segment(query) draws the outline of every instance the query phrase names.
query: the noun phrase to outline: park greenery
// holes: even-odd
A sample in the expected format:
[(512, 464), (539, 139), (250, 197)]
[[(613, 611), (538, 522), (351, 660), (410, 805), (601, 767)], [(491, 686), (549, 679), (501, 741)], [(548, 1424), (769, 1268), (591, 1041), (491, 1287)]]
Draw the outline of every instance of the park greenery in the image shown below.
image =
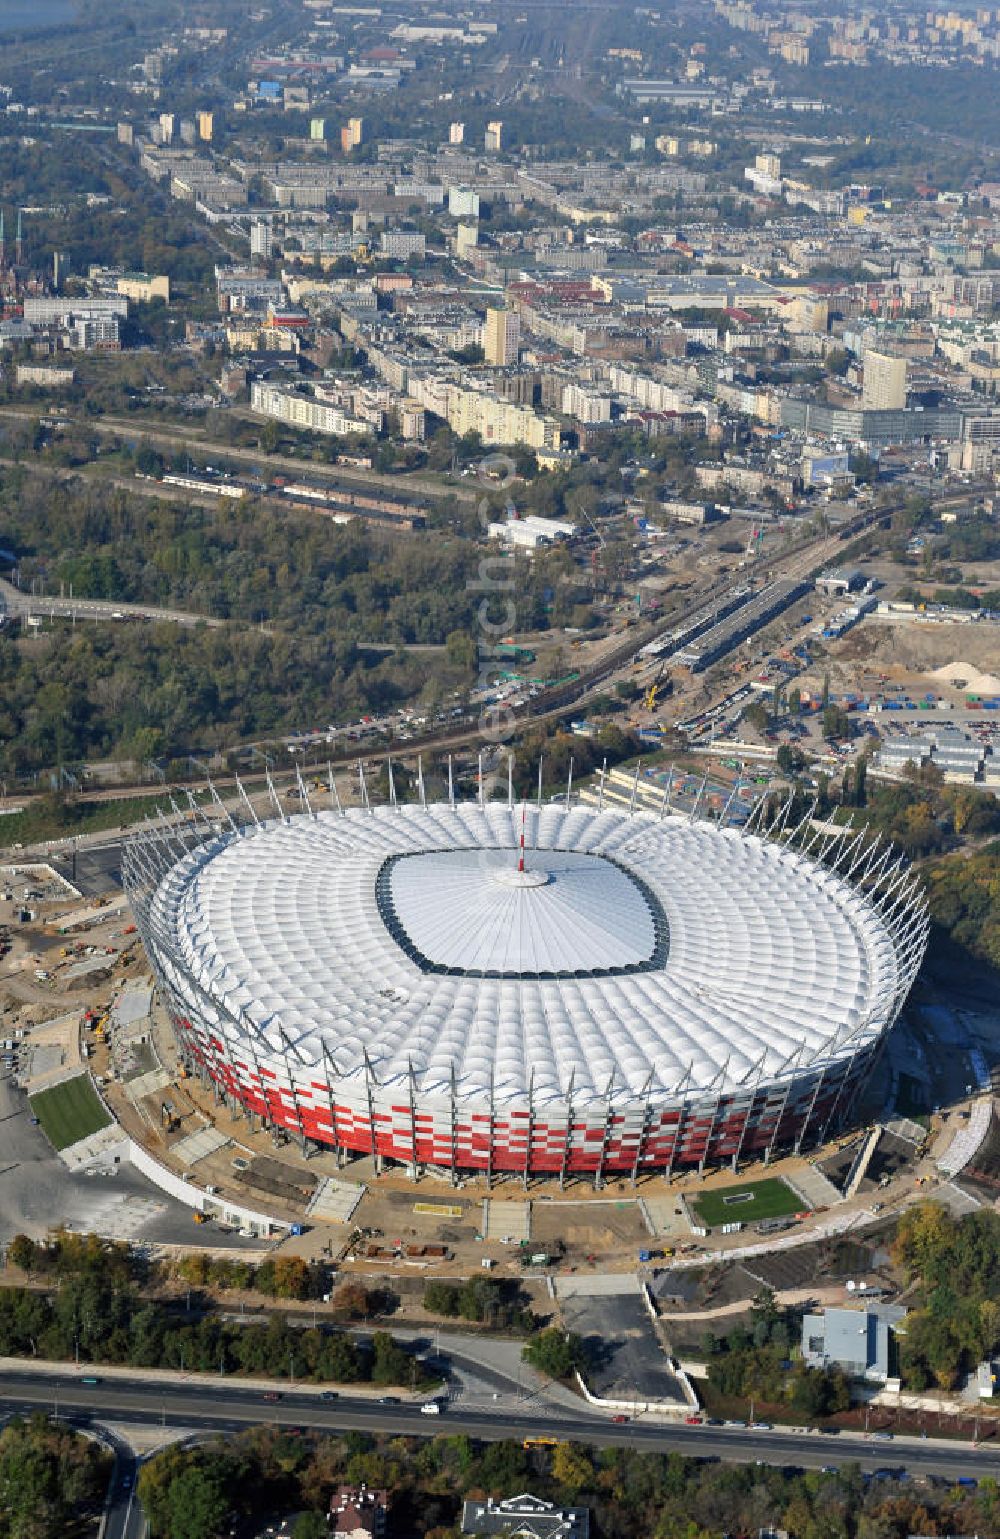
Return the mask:
[(778, 1305), (773, 1290), (764, 1286), (755, 1297), (746, 1324), (739, 1324), (722, 1337), (707, 1332), (702, 1344), (708, 1366), (709, 1383), (718, 1394), (729, 1399), (750, 1400), (787, 1408), (811, 1422), (847, 1409), (850, 1404), (850, 1383), (839, 1369), (814, 1369), (800, 1360), (792, 1362), (793, 1344), (798, 1332), (796, 1316)]
[(933, 1386), (954, 1390), (963, 1376), (1000, 1346), (1000, 1215), (983, 1207), (957, 1221), (935, 1202), (923, 1202), (902, 1213), (894, 1240), (894, 1258), (904, 1271), (911, 1289), (911, 1309), (899, 1338), (900, 1367), (905, 1384), (917, 1391)]
[(428, 1282), (424, 1290), (423, 1304), (428, 1311), (445, 1317), (486, 1324), (494, 1328), (530, 1330), (535, 1326), (535, 1316), (528, 1306), (518, 1283), (473, 1276), (459, 1283), (436, 1280)]
[(901, 1539), (908, 1534), (977, 1534), (987, 1539), (1000, 1536), (1000, 1498), (995, 1481), (985, 1478), (975, 1492), (952, 1484), (866, 1478), (849, 1462), (836, 1472), (798, 1471), (758, 1463), (726, 1464), (628, 1447), (597, 1449), (574, 1443), (527, 1449), (513, 1439), (481, 1444), (462, 1434), (421, 1439), (399, 1436), (371, 1437), (356, 1431), (324, 1438), (262, 1426), (197, 1448), (178, 1445), (144, 1461), (138, 1487), (155, 1539), (213, 1539), (251, 1516), (255, 1524), (300, 1513), (292, 1531), (296, 1539), (316, 1539), (326, 1531), (323, 1517), (332, 1493), (342, 1484), (386, 1491), (391, 1531), (429, 1539), (457, 1539), (463, 1500), (529, 1491), (561, 1508), (576, 1504), (591, 1509), (591, 1530), (610, 1539), (717, 1539), (717, 1535), (786, 1531), (797, 1539)]
[[(326, 1382), (421, 1385), (426, 1373), (386, 1330), (361, 1338), (327, 1325), (296, 1329), (279, 1311), (247, 1325), (223, 1318), (205, 1288), (246, 1288), (278, 1301), (316, 1301), (329, 1287), (326, 1269), (294, 1257), (274, 1257), (251, 1267), (237, 1258), (183, 1257), (177, 1264), (177, 1278), (188, 1287), (184, 1297), (162, 1295), (166, 1278), (148, 1269), (140, 1254), (92, 1235), (59, 1233), (47, 1244), (16, 1236), (8, 1248), (8, 1264), (27, 1272), (34, 1287), (0, 1287), (0, 1354), (138, 1367), (162, 1367)], [(351, 1302), (337, 1312), (342, 1319), (355, 1313)], [(382, 1306), (372, 1295), (372, 1310)]]
[(8, 1422), (0, 1433), (0, 1539), (64, 1539), (71, 1535), (86, 1533), (104, 1496), (111, 1465), (110, 1455), (96, 1442), (85, 1438), (63, 1424), (55, 1424), (39, 1413), (26, 1420), (16, 1418)]

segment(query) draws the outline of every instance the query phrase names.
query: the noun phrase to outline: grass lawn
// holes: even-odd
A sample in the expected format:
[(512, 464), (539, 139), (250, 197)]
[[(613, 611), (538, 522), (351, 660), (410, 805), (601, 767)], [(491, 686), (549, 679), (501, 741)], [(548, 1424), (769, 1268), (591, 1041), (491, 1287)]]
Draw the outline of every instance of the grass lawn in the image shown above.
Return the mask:
[(689, 1200), (694, 1211), (703, 1224), (709, 1228), (718, 1227), (728, 1222), (751, 1222), (790, 1215), (803, 1210), (802, 1200), (781, 1178), (768, 1178), (759, 1181), (706, 1191)]
[(94, 1090), (88, 1076), (81, 1074), (29, 1098), (32, 1113), (37, 1116), (45, 1133), (56, 1150), (61, 1150), (109, 1125), (110, 1119)]

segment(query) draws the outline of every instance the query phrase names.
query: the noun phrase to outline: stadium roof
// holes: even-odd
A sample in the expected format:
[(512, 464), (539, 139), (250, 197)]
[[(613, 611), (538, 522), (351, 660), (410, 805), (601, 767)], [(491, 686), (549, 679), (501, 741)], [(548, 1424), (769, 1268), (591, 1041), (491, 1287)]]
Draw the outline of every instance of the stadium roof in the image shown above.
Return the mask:
[[(876, 906), (845, 880), (790, 848), (714, 824), (573, 806), (520, 809), (489, 802), (298, 816), (215, 838), (168, 869), (155, 894), (152, 914), (162, 963), (189, 977), (220, 1007), (215, 1024), (234, 1047), (243, 1038), (268, 1058), (289, 1053), (302, 1064), (331, 1064), (339, 1077), (365, 1074), (365, 1054), (381, 1083), (417, 1074), (425, 1090), (447, 1089), (454, 1069), (459, 1094), (492, 1092), (498, 1104), (533, 1093), (535, 1100), (604, 1096), (612, 1079), (618, 1095), (732, 1088), (868, 1044), (892, 1017), (900, 979), (896, 946)], [(523, 814), (527, 873), (516, 871)]]

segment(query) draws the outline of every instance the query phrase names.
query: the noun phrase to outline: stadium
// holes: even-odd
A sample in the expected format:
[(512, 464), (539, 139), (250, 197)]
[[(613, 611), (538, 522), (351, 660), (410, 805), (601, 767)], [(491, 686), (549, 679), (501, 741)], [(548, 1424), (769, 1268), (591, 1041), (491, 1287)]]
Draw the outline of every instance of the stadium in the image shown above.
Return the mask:
[(211, 814), (164, 816), (126, 846), (125, 885), (185, 1062), (250, 1118), (337, 1153), (372, 1157), (377, 1172), (396, 1162), (412, 1175), (607, 1179), (763, 1158), (820, 1143), (847, 1119), (920, 966), (929, 930), (924, 897), (902, 861), (852, 829), (803, 821), (787, 828), (791, 803), (766, 827), (763, 801), (741, 829), (722, 820), (585, 805), (567, 796), (531, 807), (487, 800), (322, 810), (297, 812), (259, 819), (248, 801), (241, 821), (217, 802)]

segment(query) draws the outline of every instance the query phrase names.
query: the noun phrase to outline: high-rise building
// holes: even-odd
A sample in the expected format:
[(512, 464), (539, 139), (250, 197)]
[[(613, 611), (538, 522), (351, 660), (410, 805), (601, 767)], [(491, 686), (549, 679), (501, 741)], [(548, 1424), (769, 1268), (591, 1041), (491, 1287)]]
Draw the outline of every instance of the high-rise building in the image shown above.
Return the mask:
[(501, 120), (493, 120), (487, 123), (484, 140), (486, 151), (499, 152), (502, 148), (503, 124)]
[(448, 189), (448, 211), (451, 216), (460, 219), (478, 219), (480, 211), (480, 197), (473, 189), (463, 186), (453, 186)]
[(450, 124), (449, 133), (449, 143), (453, 145), (461, 145), (464, 141), (465, 124), (457, 121)]
[(458, 224), (456, 232), (456, 254), (461, 257), (478, 246), (478, 232), (479, 228), (478, 221), (463, 221)]
[(863, 362), (864, 369), (863, 378), (862, 405), (864, 410), (899, 410), (906, 406), (907, 359), (866, 347)]
[(506, 367), (517, 363), (520, 337), (520, 317), (513, 311), (492, 308), (487, 310), (483, 331), (483, 348), (486, 362), (495, 366)]
[(214, 112), (202, 110), (197, 113), (198, 137), (205, 142), (212, 142), (214, 129)]
[(326, 137), (326, 124), (325, 119), (318, 117), (313, 117), (310, 122), (310, 139), (313, 141), (324, 141)]
[(272, 255), (273, 243), (273, 232), (270, 220), (254, 220), (250, 228), (250, 243), (251, 257), (268, 261)]
[(117, 142), (128, 147), (134, 145), (134, 129), (132, 124), (124, 121), (119, 121), (117, 127)]
[(755, 169), (763, 175), (776, 180), (781, 178), (781, 161), (779, 155), (770, 152), (756, 154), (755, 161)]
[(175, 130), (175, 116), (171, 113), (161, 113), (159, 116), (159, 138), (161, 143), (169, 145), (173, 141)]
[(363, 119), (359, 117), (351, 117), (341, 131), (341, 146), (344, 153), (348, 153), (354, 148), (362, 144), (364, 135), (364, 126)]

